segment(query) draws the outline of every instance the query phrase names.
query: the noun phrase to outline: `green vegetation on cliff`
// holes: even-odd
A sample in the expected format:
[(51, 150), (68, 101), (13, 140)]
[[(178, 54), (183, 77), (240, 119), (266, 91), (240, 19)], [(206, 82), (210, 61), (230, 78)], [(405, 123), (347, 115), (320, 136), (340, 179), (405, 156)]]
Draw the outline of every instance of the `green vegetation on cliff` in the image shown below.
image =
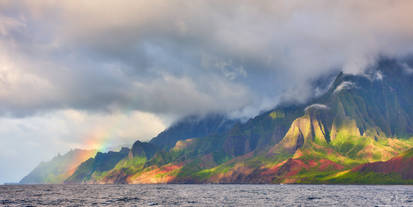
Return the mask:
[(340, 73), (332, 83), (327, 92), (302, 104), (284, 103), (245, 122), (231, 120), (222, 115), (191, 116), (179, 121), (147, 143), (138, 141), (134, 143), (130, 151), (108, 154), (98, 154), (95, 158), (87, 160), (79, 166), (74, 174), (65, 181), (69, 183), (317, 183), (398, 184), (411, 183), (413, 172), (408, 166), (413, 166), (412, 151), (406, 151), (413, 148), (413, 111), (413, 75), (406, 75), (398, 62), (393, 60), (383, 60), (363, 75), (352, 75)]

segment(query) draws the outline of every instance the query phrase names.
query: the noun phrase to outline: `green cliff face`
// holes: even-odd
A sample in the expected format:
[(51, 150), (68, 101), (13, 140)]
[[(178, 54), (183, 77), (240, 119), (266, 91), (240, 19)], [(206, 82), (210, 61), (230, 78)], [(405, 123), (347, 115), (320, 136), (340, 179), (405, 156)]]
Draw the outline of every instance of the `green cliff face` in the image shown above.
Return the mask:
[(75, 172), (69, 177), (63, 183), (94, 183), (99, 180), (106, 175), (106, 172), (114, 168), (117, 164), (120, 161), (128, 156), (130, 150), (127, 148), (122, 148), (119, 152), (115, 152), (111, 151), (104, 153), (98, 152), (94, 158), (90, 158), (78, 166)]
[[(100, 160), (101, 164), (97, 165), (96, 158), (85, 161), (66, 182), (71, 183), (284, 183), (411, 183), (411, 178), (405, 176), (411, 169), (397, 168), (399, 157), (407, 157), (413, 147), (413, 76), (404, 73), (402, 67), (397, 61), (383, 60), (364, 75), (355, 75), (339, 74), (326, 93), (303, 104), (283, 104), (243, 123), (227, 119), (220, 115), (212, 115), (201, 118), (189, 117), (177, 123), (147, 143), (137, 141), (130, 151), (114, 159), (110, 156)], [(401, 163), (412, 165), (410, 158)], [(102, 169), (96, 166), (106, 166)]]

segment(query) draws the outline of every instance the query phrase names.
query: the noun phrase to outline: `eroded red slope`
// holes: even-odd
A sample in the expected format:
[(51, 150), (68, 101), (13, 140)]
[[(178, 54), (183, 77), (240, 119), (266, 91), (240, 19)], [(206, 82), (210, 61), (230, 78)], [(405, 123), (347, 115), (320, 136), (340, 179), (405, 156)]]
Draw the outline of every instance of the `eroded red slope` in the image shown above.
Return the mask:
[(384, 162), (378, 162), (363, 164), (353, 169), (352, 171), (357, 172), (366, 173), (370, 172), (381, 173), (389, 174), (394, 173), (399, 174), (404, 179), (413, 179), (413, 156), (407, 156), (413, 153), (413, 149), (412, 149), (408, 151), (408, 152)]

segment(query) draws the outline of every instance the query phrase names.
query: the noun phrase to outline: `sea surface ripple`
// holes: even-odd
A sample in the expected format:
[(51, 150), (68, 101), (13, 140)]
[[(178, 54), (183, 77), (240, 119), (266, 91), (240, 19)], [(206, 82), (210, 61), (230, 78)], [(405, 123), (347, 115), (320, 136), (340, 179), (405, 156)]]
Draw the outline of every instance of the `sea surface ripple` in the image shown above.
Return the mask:
[(165, 185), (158, 185), (0, 185), (0, 206), (413, 206), (413, 186), (357, 185), (231, 185)]

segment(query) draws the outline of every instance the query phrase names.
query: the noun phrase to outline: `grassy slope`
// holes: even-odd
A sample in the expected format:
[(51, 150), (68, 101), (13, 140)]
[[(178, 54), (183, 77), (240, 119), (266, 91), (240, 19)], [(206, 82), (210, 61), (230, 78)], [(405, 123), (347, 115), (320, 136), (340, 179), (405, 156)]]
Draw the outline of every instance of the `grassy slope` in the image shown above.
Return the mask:
[(412, 174), (413, 164), (413, 148), (406, 151), (395, 157), (387, 161), (383, 162), (375, 162), (358, 166), (350, 170), (343, 171), (323, 178), (320, 181), (324, 182), (342, 184), (344, 183), (349, 184), (413, 184), (413, 178)]
[[(294, 154), (278, 154), (274, 156), (257, 155), (243, 159), (235, 159), (220, 165), (216, 167), (199, 171), (195, 175), (201, 182), (210, 182), (219, 183), (224, 182), (259, 183), (262, 181), (276, 183), (338, 183), (355, 183), (354, 181), (341, 179), (341, 182), (329, 178), (339, 173), (343, 172), (363, 163), (374, 161), (374, 157), (370, 158), (358, 159), (356, 155), (354, 158), (342, 154), (336, 151), (334, 146), (324, 146), (316, 144), (312, 144), (312, 146), (308, 146), (298, 151)], [(394, 176), (386, 176), (381, 183), (409, 183), (410, 181), (404, 181)], [(368, 174), (364, 183), (373, 183), (379, 181), (371, 178), (372, 174)], [(412, 140), (399, 141), (407, 147), (413, 147)], [(360, 153), (365, 148), (358, 148)], [(352, 149), (354, 154), (356, 149)], [(234, 175), (239, 176), (234, 179)]]

